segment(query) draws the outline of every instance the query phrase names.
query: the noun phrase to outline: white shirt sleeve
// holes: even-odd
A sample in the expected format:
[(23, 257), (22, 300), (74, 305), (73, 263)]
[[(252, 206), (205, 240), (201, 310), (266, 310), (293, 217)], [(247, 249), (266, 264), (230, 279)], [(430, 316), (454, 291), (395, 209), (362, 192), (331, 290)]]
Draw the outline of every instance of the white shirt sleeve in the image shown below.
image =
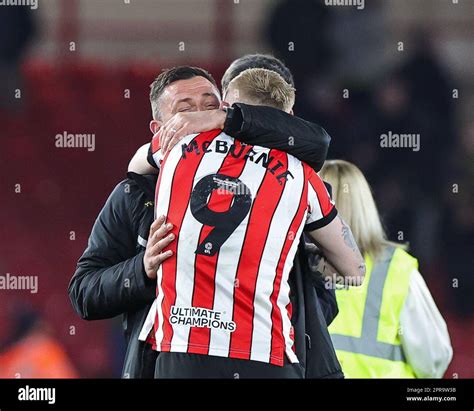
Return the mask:
[(419, 271), (415, 269), (411, 274), (408, 295), (401, 313), (400, 322), (400, 339), (407, 361), (413, 369), (417, 378), (442, 378), (452, 358), (453, 352), (446, 324), (434, 301), (426, 284)]
[(153, 158), (159, 170), (160, 167), (161, 169), (161, 163), (164, 157), (161, 149), (159, 150), (153, 154)]
[(147, 338), (150, 332), (152, 331), (157, 310), (157, 300), (156, 297), (148, 313), (139, 335), (138, 339), (141, 341), (146, 341)]

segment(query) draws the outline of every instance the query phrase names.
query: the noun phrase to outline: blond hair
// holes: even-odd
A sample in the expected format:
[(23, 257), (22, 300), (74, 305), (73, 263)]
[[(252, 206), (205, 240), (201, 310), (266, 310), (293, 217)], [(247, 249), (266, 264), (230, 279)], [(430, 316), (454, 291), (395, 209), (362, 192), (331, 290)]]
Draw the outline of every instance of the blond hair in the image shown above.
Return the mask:
[(332, 197), (341, 216), (351, 228), (352, 232), (362, 254), (367, 254), (374, 259), (378, 258), (385, 247), (390, 245), (406, 249), (406, 245), (394, 243), (388, 241), (369, 185), (363, 174), (358, 167), (351, 163), (343, 160), (327, 160), (319, 174), (321, 178), (332, 186)]
[(285, 81), (282, 76), (275, 72), (270, 70), (259, 68), (252, 68), (246, 70), (241, 73), (230, 82), (228, 88), (228, 93), (236, 93), (235, 98), (240, 102), (249, 104), (270, 106), (290, 113), (295, 101), (295, 88)]

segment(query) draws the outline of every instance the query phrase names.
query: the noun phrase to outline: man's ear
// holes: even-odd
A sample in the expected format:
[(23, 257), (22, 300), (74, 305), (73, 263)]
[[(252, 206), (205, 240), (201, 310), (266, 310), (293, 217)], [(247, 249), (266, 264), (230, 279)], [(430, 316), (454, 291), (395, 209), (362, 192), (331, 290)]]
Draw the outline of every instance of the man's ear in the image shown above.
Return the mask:
[(289, 113), (290, 115), (294, 116), (294, 112), (292, 108)]
[(151, 122), (150, 120), (149, 126), (150, 130), (154, 136), (158, 131), (159, 131), (162, 125), (162, 122), (157, 120), (152, 120)]

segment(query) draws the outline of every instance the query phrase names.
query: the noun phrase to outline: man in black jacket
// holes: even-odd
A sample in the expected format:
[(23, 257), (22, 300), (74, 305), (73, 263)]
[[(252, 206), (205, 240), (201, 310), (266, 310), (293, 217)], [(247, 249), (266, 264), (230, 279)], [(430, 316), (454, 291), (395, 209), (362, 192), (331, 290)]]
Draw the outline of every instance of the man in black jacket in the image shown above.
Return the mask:
[[(123, 373), (126, 378), (152, 377), (156, 356), (148, 344), (139, 342), (137, 337), (155, 294), (156, 283), (147, 277), (143, 264), (143, 260), (150, 226), (153, 219), (153, 194), (156, 177), (129, 174), (129, 178), (118, 185), (108, 200), (98, 218), (91, 234), (88, 247), (78, 263), (78, 267), (69, 287), (71, 300), (77, 312), (85, 319), (101, 319), (123, 314), (125, 334), (128, 344)], [(241, 105), (234, 108), (233, 118), (226, 122), (226, 132), (244, 142), (275, 148), (284, 149), (304, 161), (319, 169), (326, 155), (329, 138), (323, 129), (318, 126), (271, 108)], [(329, 365), (315, 371), (314, 376), (339, 376), (337, 360), (331, 360)], [(326, 323), (315, 294), (314, 296), (316, 310), (310, 315), (317, 318), (319, 328), (325, 328)], [(304, 343), (302, 349), (308, 348), (309, 342), (302, 336), (299, 341)], [(288, 136), (294, 136), (294, 145), (288, 145)], [(306, 310), (306, 304), (300, 302), (301, 311)], [(323, 294), (331, 292), (322, 288)], [(294, 316), (301, 320), (304, 315)], [(331, 354), (332, 345), (327, 351)], [(311, 286), (311, 290), (315, 293), (315, 288)]]

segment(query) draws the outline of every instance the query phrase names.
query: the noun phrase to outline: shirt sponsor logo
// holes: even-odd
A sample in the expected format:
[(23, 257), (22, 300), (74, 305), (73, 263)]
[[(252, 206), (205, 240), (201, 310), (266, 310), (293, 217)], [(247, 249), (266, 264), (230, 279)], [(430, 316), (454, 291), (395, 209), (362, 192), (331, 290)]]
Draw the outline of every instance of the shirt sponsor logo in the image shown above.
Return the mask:
[(235, 331), (237, 325), (232, 321), (227, 321), (222, 318), (222, 312), (221, 312), (199, 307), (182, 307), (172, 306), (171, 308), (169, 321), (173, 325), (180, 325), (193, 327), (206, 328), (225, 330), (231, 332)]

